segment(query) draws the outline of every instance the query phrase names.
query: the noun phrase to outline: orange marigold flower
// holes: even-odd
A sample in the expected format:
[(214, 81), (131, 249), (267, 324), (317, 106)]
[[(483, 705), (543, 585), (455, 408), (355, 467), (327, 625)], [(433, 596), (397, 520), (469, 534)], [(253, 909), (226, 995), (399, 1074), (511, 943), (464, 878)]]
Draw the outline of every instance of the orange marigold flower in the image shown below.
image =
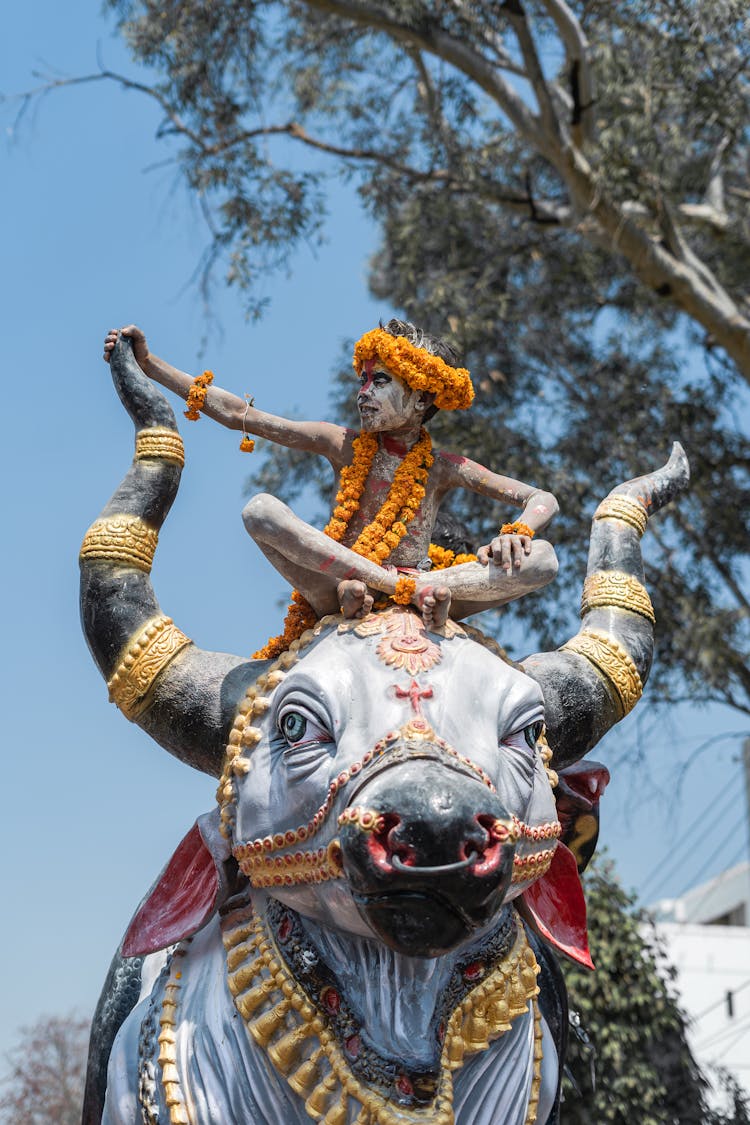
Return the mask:
[(400, 576), (396, 582), (396, 587), (394, 592), (391, 596), (391, 600), (401, 605), (409, 605), (411, 602), (416, 592), (416, 580), (405, 576)]
[(365, 362), (376, 358), (414, 390), (425, 391), (435, 394), (435, 405), (442, 410), (464, 409), (470, 406), (474, 396), (469, 370), (462, 368), (453, 368), (440, 358), (412, 344), (403, 336), (394, 337), (382, 329), (374, 329), (361, 337), (354, 347), (353, 366), (358, 373)]

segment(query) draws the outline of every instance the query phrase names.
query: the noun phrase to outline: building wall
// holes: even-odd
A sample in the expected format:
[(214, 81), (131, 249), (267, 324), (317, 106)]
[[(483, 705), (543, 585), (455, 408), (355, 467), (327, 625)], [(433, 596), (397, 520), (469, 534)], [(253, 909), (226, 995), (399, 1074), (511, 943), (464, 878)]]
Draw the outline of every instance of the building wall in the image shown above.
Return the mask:
[(699, 1065), (709, 1074), (716, 1065), (729, 1070), (750, 1097), (750, 926), (660, 922), (656, 929), (665, 942), (668, 960), (678, 972), (676, 982), (682, 1006), (689, 1018), (688, 1038)]

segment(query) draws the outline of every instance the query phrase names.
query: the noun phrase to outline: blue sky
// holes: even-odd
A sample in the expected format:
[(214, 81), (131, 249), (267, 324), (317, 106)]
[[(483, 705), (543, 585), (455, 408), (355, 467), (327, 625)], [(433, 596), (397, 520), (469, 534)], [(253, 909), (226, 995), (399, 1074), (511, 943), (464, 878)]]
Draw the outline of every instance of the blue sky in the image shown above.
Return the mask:
[[(291, 276), (273, 282), (271, 308), (259, 325), (246, 323), (238, 296), (217, 287), (215, 308), (222, 330), (207, 327), (192, 275), (207, 238), (202, 219), (169, 168), (143, 173), (167, 154), (153, 138), (160, 121), (150, 101), (104, 83), (59, 92), (40, 103), (13, 132), (14, 105), (1, 106), (4, 137), (2, 183), (4, 430), (1, 450), (6, 516), (6, 548), (2, 555), (4, 627), (1, 848), (6, 909), (0, 951), (4, 971), (0, 1053), (12, 1043), (16, 1028), (44, 1013), (91, 1012), (113, 951), (138, 901), (195, 817), (213, 803), (214, 783), (173, 760), (115, 710), (81, 637), (77, 605), (77, 554), (82, 536), (126, 471), (132, 453), (132, 428), (116, 398), (100, 353), (106, 328), (133, 320), (145, 327), (154, 350), (189, 371), (210, 365), (222, 386), (254, 394), (262, 409), (326, 417), (328, 381), (344, 341), (396, 311), (369, 298), (364, 276), (377, 237), (349, 189), (337, 188), (326, 246), (296, 256)], [(710, 810), (719, 818), (709, 875), (738, 857), (746, 833), (736, 738), (721, 739), (691, 767), (678, 795), (674, 762), (687, 760), (704, 739), (740, 729), (739, 719), (720, 711), (636, 714), (596, 752), (615, 773), (603, 808), (603, 836), (627, 885), (661, 894), (680, 892), (703, 864), (706, 831), (700, 828), (695, 847), (679, 841)], [(152, 577), (164, 609), (200, 646), (246, 654), (279, 628), (286, 589), (250, 542), (239, 519), (249, 459), (238, 452), (236, 437), (205, 420), (183, 425), (188, 461), (179, 495), (162, 535)], [(108, 67), (133, 70), (112, 26), (92, 0), (4, 6), (0, 38), (1, 91), (7, 95), (34, 86), (33, 70), (47, 67), (75, 75), (96, 70), (97, 44)], [(639, 768), (617, 766), (625, 750), (636, 745), (644, 756)], [(674, 874), (659, 885), (651, 873), (675, 867)], [(724, 790), (718, 809), (710, 800)]]

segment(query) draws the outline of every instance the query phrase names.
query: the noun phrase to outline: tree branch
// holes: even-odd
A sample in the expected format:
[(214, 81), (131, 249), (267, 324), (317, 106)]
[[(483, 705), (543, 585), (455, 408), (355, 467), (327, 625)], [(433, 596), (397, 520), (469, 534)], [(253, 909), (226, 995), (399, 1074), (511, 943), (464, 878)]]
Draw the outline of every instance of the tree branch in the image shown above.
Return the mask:
[[(55, 89), (87, 84), (104, 80), (113, 81), (125, 88), (143, 93), (157, 102), (167, 118), (171, 121), (175, 129), (186, 136), (197, 145), (202, 146), (200, 136), (191, 129), (157, 89), (136, 81), (116, 72), (104, 68), (97, 73), (74, 77), (45, 79), (43, 85), (18, 96), (25, 104), (35, 97), (43, 96)], [(44, 76), (35, 72), (35, 78)]]
[(529, 80), (533, 89), (538, 103), (543, 126), (553, 142), (559, 147), (569, 143), (569, 135), (558, 118), (539, 56), (523, 7), (520, 0), (506, 0), (502, 5), (502, 12), (508, 20), (515, 34), (519, 44)]
[(670, 296), (675, 303), (706, 329), (716, 345), (723, 348), (736, 364), (746, 381), (750, 382), (750, 319), (744, 316), (730, 296), (718, 283), (709, 285), (690, 263), (681, 260), (659, 241), (637, 225), (616, 202), (609, 197), (580, 150), (572, 148), (553, 161), (569, 190), (572, 200), (584, 219), (592, 219), (608, 240), (610, 249), (623, 255), (639, 279), (658, 294)]
[(570, 69), (570, 84), (573, 103), (573, 113), (571, 123), (575, 143), (580, 147), (585, 143), (594, 143), (596, 138), (595, 119), (593, 111), (595, 100), (595, 85), (589, 59), (589, 44), (580, 22), (564, 0), (541, 0), (542, 5), (554, 22), (564, 44)]
[(495, 67), (481, 54), (455, 39), (436, 24), (434, 20), (425, 17), (417, 27), (398, 22), (371, 5), (350, 0), (303, 0), (307, 7), (333, 15), (369, 29), (382, 31), (398, 42), (410, 44), (446, 61), (475, 82), (504, 112), (518, 131), (544, 155), (549, 156), (549, 142), (538, 117), (533, 114), (518, 93), (496, 73)]

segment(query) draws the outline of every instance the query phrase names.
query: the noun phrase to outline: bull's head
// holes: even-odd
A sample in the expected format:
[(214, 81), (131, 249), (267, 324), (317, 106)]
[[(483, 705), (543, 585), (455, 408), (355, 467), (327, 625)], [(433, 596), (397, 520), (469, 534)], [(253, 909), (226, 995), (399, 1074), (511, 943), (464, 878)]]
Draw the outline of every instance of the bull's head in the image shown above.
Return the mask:
[(441, 637), (426, 634), (412, 611), (394, 609), (361, 622), (328, 624), (293, 655), (299, 658), (285, 672), (275, 669), (261, 677), (261, 689), (252, 688), (235, 724), (240, 739), (230, 744), (221, 792), (225, 830), (232, 833), (235, 855), (254, 887), (264, 887), (297, 909), (335, 927), (382, 938), (389, 946), (410, 955), (433, 956), (457, 946), (496, 917), (505, 898), (518, 892), (547, 866), (558, 827), (550, 784), (542, 759), (543, 699), (538, 684), (451, 624)]

